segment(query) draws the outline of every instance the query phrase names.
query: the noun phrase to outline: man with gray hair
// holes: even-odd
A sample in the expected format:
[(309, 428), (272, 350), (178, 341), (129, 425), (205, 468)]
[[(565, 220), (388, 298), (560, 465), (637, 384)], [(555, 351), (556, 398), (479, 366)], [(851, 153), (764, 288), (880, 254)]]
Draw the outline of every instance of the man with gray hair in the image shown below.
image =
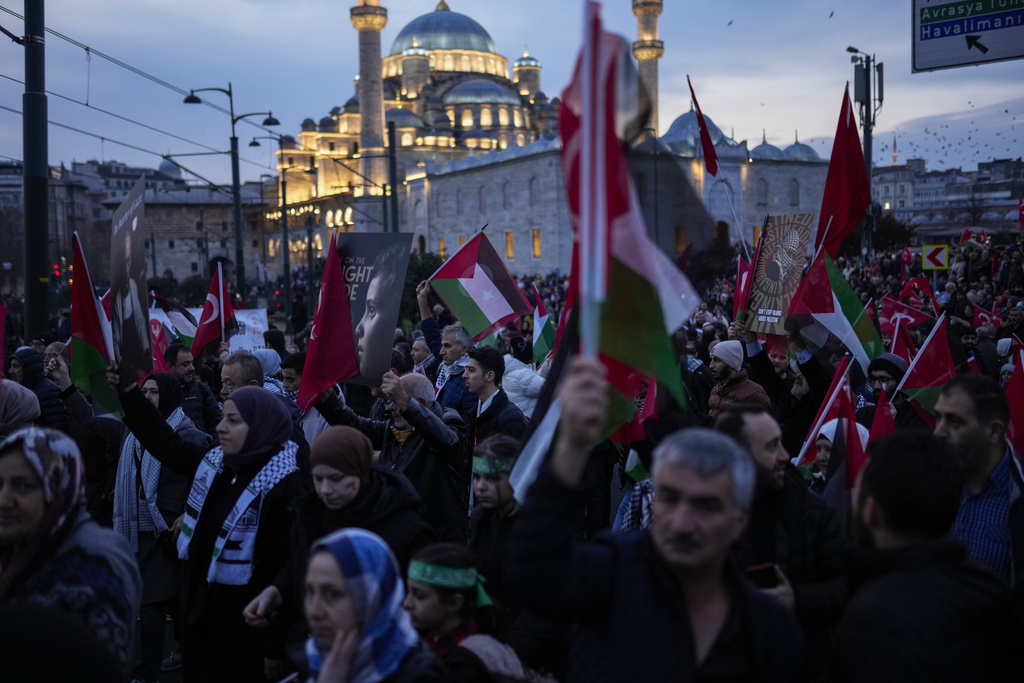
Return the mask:
[(457, 409), (467, 424), (475, 417), (478, 403), (477, 397), (468, 391), (463, 375), (469, 360), (468, 351), (475, 347), (473, 339), (461, 324), (456, 323), (440, 329), (437, 321), (431, 313), (428, 303), (428, 299), (431, 288), (428, 281), (423, 281), (418, 286), (416, 292), (424, 339), (431, 353), (443, 361), (438, 369), (435, 385), (436, 400), (445, 408)]
[(547, 463), (541, 469), (507, 542), (507, 586), (540, 615), (572, 622), (566, 681), (623, 680), (668, 681), (707, 679), (792, 681), (799, 678), (804, 662), (803, 634), (788, 612), (744, 581), (728, 560), (731, 545), (745, 530), (755, 484), (755, 467), (746, 452), (731, 439), (710, 429), (694, 428), (672, 433), (654, 451), (652, 472), (654, 492), (651, 529), (600, 536), (586, 545), (576, 543), (573, 536), (579, 511), (583, 509), (587, 488), (582, 482), (591, 451), (602, 432), (608, 407), (604, 369), (598, 361), (573, 359), (557, 396), (562, 408), (559, 436)]

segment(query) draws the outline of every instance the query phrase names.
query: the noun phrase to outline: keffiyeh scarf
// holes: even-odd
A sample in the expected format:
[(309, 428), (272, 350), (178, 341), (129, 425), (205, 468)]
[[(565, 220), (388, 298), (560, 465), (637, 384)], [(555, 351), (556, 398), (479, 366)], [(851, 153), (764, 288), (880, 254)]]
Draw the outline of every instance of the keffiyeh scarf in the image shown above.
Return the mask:
[(469, 357), (467, 353), (463, 357), (457, 360), (450, 365), (442, 363), (439, 369), (437, 379), (435, 383), (435, 396), (439, 395), (447, 382), (450, 376), (456, 376), (463, 373), (468, 363)]

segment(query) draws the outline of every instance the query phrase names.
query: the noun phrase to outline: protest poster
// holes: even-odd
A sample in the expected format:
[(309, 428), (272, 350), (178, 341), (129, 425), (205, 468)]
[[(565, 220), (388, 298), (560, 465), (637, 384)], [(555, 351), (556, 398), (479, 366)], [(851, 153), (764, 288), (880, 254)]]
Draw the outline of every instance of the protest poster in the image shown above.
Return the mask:
[[(256, 349), (266, 348), (263, 333), (269, 329), (269, 323), (266, 309), (234, 309), (234, 319), (237, 324), (237, 331), (229, 338), (229, 345), (230, 351), (246, 350), (251, 352)], [(166, 315), (157, 308), (150, 311), (152, 317), (170, 323)], [(200, 319), (203, 309), (196, 307), (186, 308), (196, 319)]]
[(812, 213), (770, 216), (761, 234), (761, 242), (754, 270), (754, 276), (748, 301), (747, 330), (761, 334), (784, 334), (785, 314), (799, 285), (811, 232), (813, 219)]
[(383, 376), (390, 368), (392, 351), (411, 247), (411, 237), (407, 234), (371, 233), (338, 233), (337, 243), (350, 303), (351, 319), (359, 373), (351, 382), (371, 386), (379, 386)]
[(121, 389), (128, 388), (153, 370), (152, 342), (150, 334), (145, 258), (144, 200), (145, 180), (144, 174), (112, 216), (111, 239), (111, 327), (114, 357), (120, 376)]

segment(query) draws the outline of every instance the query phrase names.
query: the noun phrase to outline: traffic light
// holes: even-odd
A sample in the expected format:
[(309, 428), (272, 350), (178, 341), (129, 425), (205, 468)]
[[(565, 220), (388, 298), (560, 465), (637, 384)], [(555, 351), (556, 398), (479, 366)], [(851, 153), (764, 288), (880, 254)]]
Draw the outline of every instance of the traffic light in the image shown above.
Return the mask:
[(59, 281), (61, 274), (60, 263), (54, 263), (53, 268), (54, 269), (53, 274), (54, 279)]

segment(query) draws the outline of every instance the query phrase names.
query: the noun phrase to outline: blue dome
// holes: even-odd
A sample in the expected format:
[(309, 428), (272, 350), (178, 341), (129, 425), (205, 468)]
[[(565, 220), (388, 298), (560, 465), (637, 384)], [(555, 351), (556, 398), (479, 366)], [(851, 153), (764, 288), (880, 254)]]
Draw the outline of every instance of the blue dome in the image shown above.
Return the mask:
[(755, 147), (750, 152), (750, 158), (754, 159), (769, 160), (777, 160), (785, 158), (782, 150), (775, 146), (767, 143), (764, 133), (762, 143)]
[[(671, 147), (673, 143), (687, 142), (695, 147), (700, 145), (700, 135), (696, 112), (692, 110), (676, 118), (666, 133), (661, 137), (661, 141)], [(704, 117), (712, 143), (717, 146), (725, 137), (722, 132), (708, 116)]]
[(414, 38), (417, 47), (429, 50), (443, 50), (458, 49), (471, 50), (494, 54), (498, 54), (497, 46), (484, 28), (467, 16), (448, 10), (447, 5), (442, 2), (434, 12), (420, 16), (405, 26), (397, 36), (391, 48), (390, 55), (399, 55), (409, 48), (413, 48)]
[(448, 105), (467, 104), (503, 104), (522, 105), (520, 96), (500, 84), (484, 79), (471, 79), (458, 84), (446, 92), (442, 98), (443, 102)]
[(158, 171), (163, 174), (170, 177), (180, 179), (182, 176), (182, 172), (180, 167), (169, 159), (165, 159), (159, 164)]
[(784, 154), (786, 159), (809, 162), (817, 161), (821, 161), (820, 157), (814, 149), (807, 145), (798, 142), (784, 149)]
[(385, 122), (394, 122), (396, 128), (410, 127), (421, 128), (425, 127), (423, 121), (414, 113), (406, 109), (396, 108), (388, 110), (385, 114)]

